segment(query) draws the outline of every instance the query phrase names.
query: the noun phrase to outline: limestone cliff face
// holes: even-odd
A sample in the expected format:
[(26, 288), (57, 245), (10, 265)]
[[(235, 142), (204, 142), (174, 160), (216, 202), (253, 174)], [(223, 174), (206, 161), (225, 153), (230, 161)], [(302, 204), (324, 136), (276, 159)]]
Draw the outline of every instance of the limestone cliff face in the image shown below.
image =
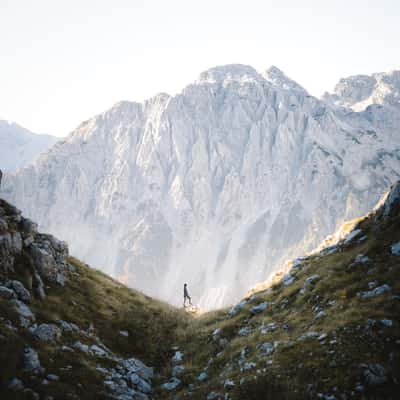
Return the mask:
[[(34, 165), (13, 176), (6, 175), (2, 193), (46, 229), (69, 243), (73, 253), (130, 285), (177, 304), (181, 302), (181, 285), (187, 281), (194, 297), (202, 308), (218, 307), (238, 299), (255, 283), (264, 280), (286, 260), (316, 247), (322, 239), (345, 220), (361, 215), (370, 209), (385, 189), (399, 177), (400, 167), (400, 107), (389, 94), (379, 98), (379, 104), (372, 103), (359, 113), (347, 107), (344, 100), (354, 97), (355, 101), (367, 96), (354, 80), (332, 98), (317, 99), (275, 67), (261, 74), (249, 66), (231, 65), (204, 71), (198, 80), (173, 97), (162, 93), (142, 103), (122, 102), (79, 126), (65, 141), (57, 144)], [(388, 88), (396, 89), (395, 74), (384, 78)], [(349, 91), (364, 93), (350, 95)]]

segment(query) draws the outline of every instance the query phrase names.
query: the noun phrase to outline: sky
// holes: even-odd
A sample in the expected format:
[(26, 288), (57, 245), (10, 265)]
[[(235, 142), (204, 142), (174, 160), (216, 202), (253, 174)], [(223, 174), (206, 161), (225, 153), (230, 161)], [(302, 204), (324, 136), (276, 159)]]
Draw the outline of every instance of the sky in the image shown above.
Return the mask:
[(400, 67), (400, 1), (396, 0), (312, 0), (196, 0), (0, 0), (0, 119), (12, 120), (34, 132), (65, 136), (82, 122), (106, 110), (120, 100), (141, 101), (160, 92), (166, 92), (173, 95), (195, 80), (202, 71), (218, 65), (235, 63), (248, 64), (261, 71), (275, 65), (317, 97), (325, 91), (332, 91), (339, 78), (357, 74), (367, 74)]

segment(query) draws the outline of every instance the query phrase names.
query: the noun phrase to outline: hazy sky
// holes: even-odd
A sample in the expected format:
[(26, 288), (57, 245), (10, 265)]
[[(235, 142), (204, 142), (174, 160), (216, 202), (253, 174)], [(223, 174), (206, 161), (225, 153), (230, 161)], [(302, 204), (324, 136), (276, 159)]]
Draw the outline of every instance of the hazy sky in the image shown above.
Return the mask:
[(12, 120), (36, 132), (66, 135), (81, 122), (105, 110), (121, 99), (140, 101), (162, 91), (173, 95), (198, 77), (201, 71), (217, 65), (232, 63), (248, 64), (261, 71), (274, 64), (316, 96), (327, 90), (331, 90), (339, 78), (360, 73), (370, 73), (400, 66), (400, 1), (336, 0), (325, 1), (321, 0), (240, 0), (108, 0), (0, 0), (0, 118)]

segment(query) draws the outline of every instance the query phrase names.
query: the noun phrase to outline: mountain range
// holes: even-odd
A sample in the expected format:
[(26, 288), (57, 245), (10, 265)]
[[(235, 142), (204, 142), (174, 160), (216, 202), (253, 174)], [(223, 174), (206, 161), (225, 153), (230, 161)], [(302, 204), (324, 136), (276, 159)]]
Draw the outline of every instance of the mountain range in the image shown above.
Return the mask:
[(14, 172), (31, 164), (43, 153), (49, 149), (58, 139), (57, 137), (44, 134), (36, 134), (22, 127), (15, 123), (3, 120), (0, 120), (0, 169), (9, 172)]
[(41, 228), (68, 242), (74, 254), (128, 285), (175, 304), (181, 304), (183, 282), (188, 282), (193, 298), (202, 308), (209, 309), (227, 305), (241, 298), (249, 288), (273, 275), (287, 259), (308, 253), (346, 220), (360, 216), (370, 209), (388, 186), (400, 177), (400, 71), (345, 78), (338, 83), (333, 93), (317, 99), (274, 66), (261, 73), (246, 65), (228, 65), (207, 70), (175, 96), (161, 93), (141, 103), (124, 101), (116, 104), (109, 110), (83, 123), (64, 140), (57, 143), (32, 165), (14, 174), (6, 174), (1, 194), (38, 222)]

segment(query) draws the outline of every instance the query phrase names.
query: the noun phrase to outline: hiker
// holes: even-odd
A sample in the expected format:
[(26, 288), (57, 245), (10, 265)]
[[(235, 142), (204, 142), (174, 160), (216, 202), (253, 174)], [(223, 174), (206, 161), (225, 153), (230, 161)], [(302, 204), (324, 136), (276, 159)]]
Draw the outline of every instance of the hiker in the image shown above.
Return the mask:
[(186, 307), (186, 301), (188, 298), (189, 302), (189, 303), (192, 307), (191, 297), (189, 295), (187, 287), (187, 283), (185, 283), (184, 286), (184, 307)]

